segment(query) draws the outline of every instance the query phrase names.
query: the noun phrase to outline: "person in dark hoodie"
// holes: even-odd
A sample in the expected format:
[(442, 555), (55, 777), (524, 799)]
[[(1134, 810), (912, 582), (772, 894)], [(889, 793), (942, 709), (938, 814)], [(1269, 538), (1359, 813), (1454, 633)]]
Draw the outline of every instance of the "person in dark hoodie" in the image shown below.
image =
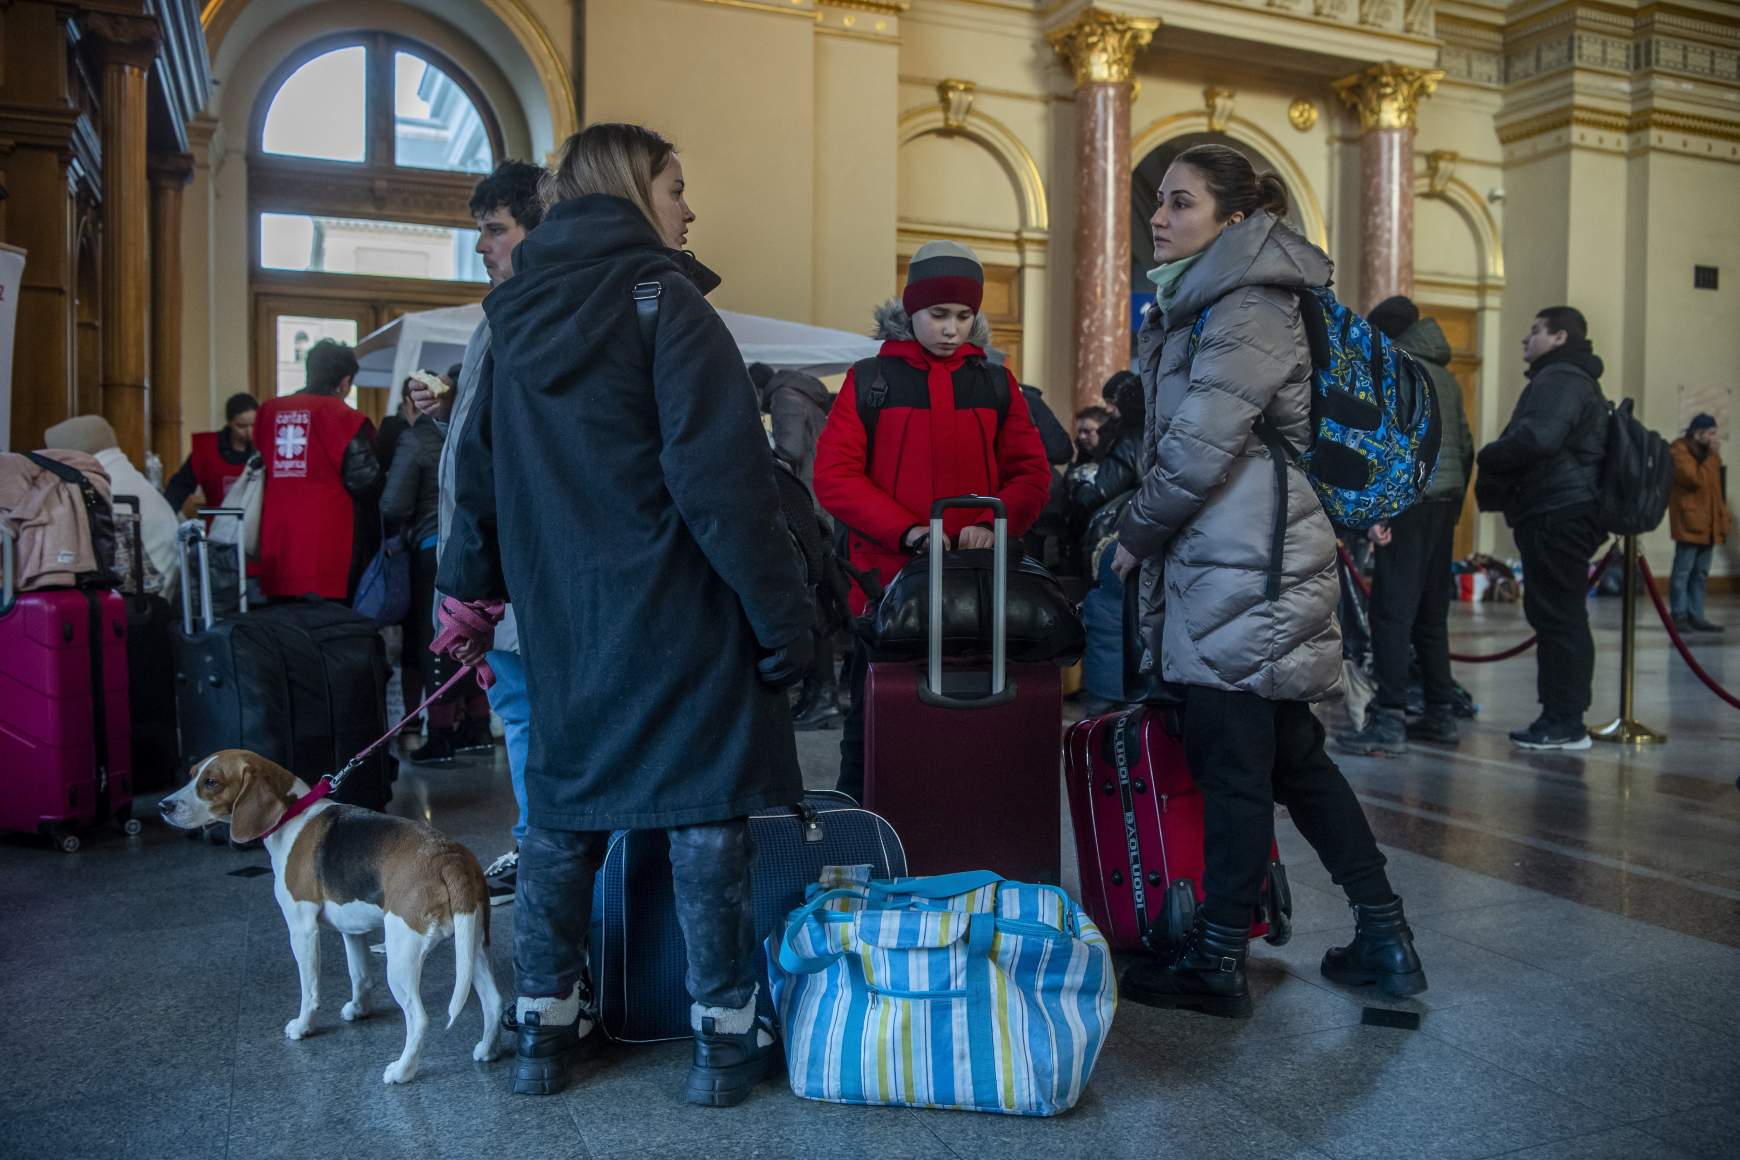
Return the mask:
[(1510, 732), (1510, 739), (1521, 748), (1585, 750), (1591, 743), (1582, 718), (1590, 702), (1595, 650), (1587, 613), (1588, 563), (1603, 538), (1597, 519), (1599, 480), (1609, 409), (1598, 382), (1605, 367), (1592, 348), (1583, 314), (1570, 306), (1555, 306), (1539, 312), (1523, 342), (1528, 382), (1503, 433), (1478, 453), (1477, 497), (1483, 510), (1501, 510), (1513, 532), (1523, 563), (1525, 616), (1537, 635), (1537, 690), (1542, 712), (1530, 726)]
[(771, 417), (773, 443), (776, 454), (795, 469), (807, 487), (813, 487), (815, 446), (833, 402), (833, 396), (819, 379), (800, 371), (790, 370), (777, 371), (763, 363), (754, 363), (748, 369), (763, 413)]
[[(514, 1092), (547, 1095), (566, 1086), (573, 1063), (601, 1041), (585, 977), (593, 884), (613, 828), (666, 830), (695, 1036), (687, 1099), (700, 1105), (735, 1105), (771, 1072), (779, 1054), (774, 1026), (757, 1016), (756, 934), (751, 903), (749, 813), (798, 803), (803, 788), (785, 691), (811, 661), (810, 610), (797, 557), (781, 524), (773, 463), (750, 378), (730, 333), (704, 296), (721, 281), (683, 249), (690, 222), (682, 166), (671, 143), (643, 126), (601, 123), (570, 137), (541, 190), (549, 213), (513, 252), (513, 272), (483, 302), (493, 339), (456, 457), (454, 521), (440, 554), (444, 646), (464, 663), (480, 656), (501, 600), (538, 628), (520, 639), (532, 710), (526, 786), (529, 819), (518, 862), (514, 958), (517, 987)], [(657, 303), (646, 334), (637, 302)]]
[[(753, 363), (748, 368), (763, 413), (770, 416), (774, 454), (793, 470), (813, 496), (815, 445), (835, 398), (820, 380), (809, 374), (791, 370), (777, 371), (763, 363)], [(793, 708), (793, 726), (802, 732), (836, 728), (844, 716), (838, 702), (835, 641), (830, 633), (817, 633), (815, 656)]]
[[(1408, 737), (1453, 745), (1459, 740), (1452, 707), (1455, 693), (1449, 653), (1448, 618), (1452, 594), (1454, 539), (1473, 460), (1473, 439), (1464, 415), (1460, 386), (1447, 368), (1453, 353), (1441, 328), (1407, 297), (1397, 295), (1378, 304), (1368, 315), (1371, 324), (1419, 362), (1432, 381), (1443, 422), (1441, 448), (1435, 473), (1423, 498), (1403, 514), (1372, 529), (1376, 563), (1370, 607), (1372, 647), (1377, 691), (1363, 729), (1338, 736), (1338, 748), (1357, 755), (1400, 755), (1406, 753)], [(1426, 713), (1415, 722), (1405, 720), (1411, 652), (1418, 659), (1423, 680)]]
[[(875, 334), (884, 340), (877, 362), (878, 383), (859, 383), (856, 367), (848, 374), (818, 444), (814, 486), (820, 504), (847, 529), (848, 561), (857, 570), (890, 582), (928, 537), (931, 505), (937, 500), (971, 493), (998, 497), (1005, 505), (1009, 538), (1023, 537), (1045, 507), (1052, 477), (1044, 448), (1015, 375), (986, 361), (991, 329), (982, 312), (983, 269), (972, 249), (952, 242), (930, 242), (913, 255), (902, 297), (877, 308)], [(839, 789), (855, 798), (862, 794), (864, 773), (864, 688), (869, 656), (859, 641), (848, 665), (851, 702), (843, 727)], [(944, 513), (945, 548), (980, 549), (993, 547), (992, 516), (988, 510), (955, 509)], [(858, 392), (871, 392), (881, 401), (873, 428), (866, 429)], [(856, 583), (851, 590), (851, 612), (861, 613), (868, 598)]]

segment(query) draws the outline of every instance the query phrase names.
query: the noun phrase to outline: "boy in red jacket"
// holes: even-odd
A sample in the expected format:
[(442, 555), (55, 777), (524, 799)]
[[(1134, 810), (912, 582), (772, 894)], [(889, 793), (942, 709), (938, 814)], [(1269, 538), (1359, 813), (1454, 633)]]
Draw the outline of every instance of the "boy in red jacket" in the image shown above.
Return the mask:
[[(994, 495), (1005, 505), (1011, 542), (1025, 534), (1046, 504), (1051, 478), (1042, 443), (1014, 374), (985, 361), (990, 327), (979, 311), (983, 295), (983, 267), (971, 249), (951, 242), (931, 242), (913, 255), (903, 296), (876, 310), (877, 336), (883, 339), (874, 382), (859, 382), (861, 365), (848, 374), (817, 445), (813, 484), (819, 504), (845, 527), (849, 560), (859, 572), (876, 572), (886, 584), (922, 545), (933, 501), (967, 494)], [(858, 643), (847, 666), (852, 701), (844, 723), (839, 789), (858, 798), (863, 786), (863, 692), (868, 657)], [(945, 548), (988, 548), (993, 545), (989, 511), (951, 510), (944, 515)], [(866, 596), (855, 584), (851, 594), (854, 614), (863, 611)]]

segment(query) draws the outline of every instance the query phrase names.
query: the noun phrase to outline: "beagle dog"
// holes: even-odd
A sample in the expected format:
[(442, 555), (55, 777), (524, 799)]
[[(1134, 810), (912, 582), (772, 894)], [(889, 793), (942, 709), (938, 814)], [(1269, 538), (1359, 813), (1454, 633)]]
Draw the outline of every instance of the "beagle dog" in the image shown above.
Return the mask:
[(486, 954), (490, 908), (485, 878), (475, 855), (426, 824), (322, 799), (274, 831), (292, 803), (310, 793), (310, 787), (288, 770), (252, 752), (234, 749), (217, 752), (196, 766), (189, 784), (160, 802), (162, 817), (174, 827), (192, 829), (227, 818), (235, 842), (263, 837), (275, 877), (274, 894), (285, 918), (300, 976), (301, 1010), (284, 1028), (287, 1038), (298, 1041), (310, 1033), (319, 1001), (320, 919), (343, 933), (351, 983), (351, 998), (340, 1013), (346, 1022), (369, 1015), (370, 958), (364, 934), (384, 927), (388, 983), (404, 1014), (407, 1034), (403, 1052), (383, 1073), (384, 1083), (404, 1083), (414, 1077), (428, 1020), (420, 994), (421, 969), (431, 948), (451, 935), (455, 942), (456, 984), (448, 1009), (450, 1028), (474, 986), (483, 1009), (484, 1033), (472, 1052), (473, 1060), (489, 1061), (498, 1055), (498, 1024), (504, 1007)]

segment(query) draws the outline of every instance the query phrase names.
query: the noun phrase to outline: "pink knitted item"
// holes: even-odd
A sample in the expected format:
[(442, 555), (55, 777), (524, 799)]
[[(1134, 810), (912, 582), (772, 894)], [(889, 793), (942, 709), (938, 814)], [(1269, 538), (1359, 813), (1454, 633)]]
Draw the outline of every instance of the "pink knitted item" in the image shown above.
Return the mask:
[[(443, 597), (437, 615), (439, 630), (429, 647), (433, 654), (455, 656), (455, 649), (463, 642), (472, 641), (487, 650), (493, 642), (495, 628), (504, 615), (505, 603), (501, 601), (480, 601), (464, 602), (452, 597)], [(474, 666), (479, 686), (487, 691), (494, 683), (494, 674), (486, 661), (481, 660)]]

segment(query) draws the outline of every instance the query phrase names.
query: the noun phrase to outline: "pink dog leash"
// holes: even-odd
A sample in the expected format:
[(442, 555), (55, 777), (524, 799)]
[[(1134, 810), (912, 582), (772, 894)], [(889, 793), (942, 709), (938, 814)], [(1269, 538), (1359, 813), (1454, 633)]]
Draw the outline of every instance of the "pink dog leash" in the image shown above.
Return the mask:
[(261, 840), (271, 835), (333, 792), (373, 753), (395, 736), (401, 728), (416, 717), (473, 671), (472, 666), (464, 666), (386, 733), (354, 756), (337, 773), (323, 775), (307, 795), (292, 803), (280, 819), (260, 835)]

